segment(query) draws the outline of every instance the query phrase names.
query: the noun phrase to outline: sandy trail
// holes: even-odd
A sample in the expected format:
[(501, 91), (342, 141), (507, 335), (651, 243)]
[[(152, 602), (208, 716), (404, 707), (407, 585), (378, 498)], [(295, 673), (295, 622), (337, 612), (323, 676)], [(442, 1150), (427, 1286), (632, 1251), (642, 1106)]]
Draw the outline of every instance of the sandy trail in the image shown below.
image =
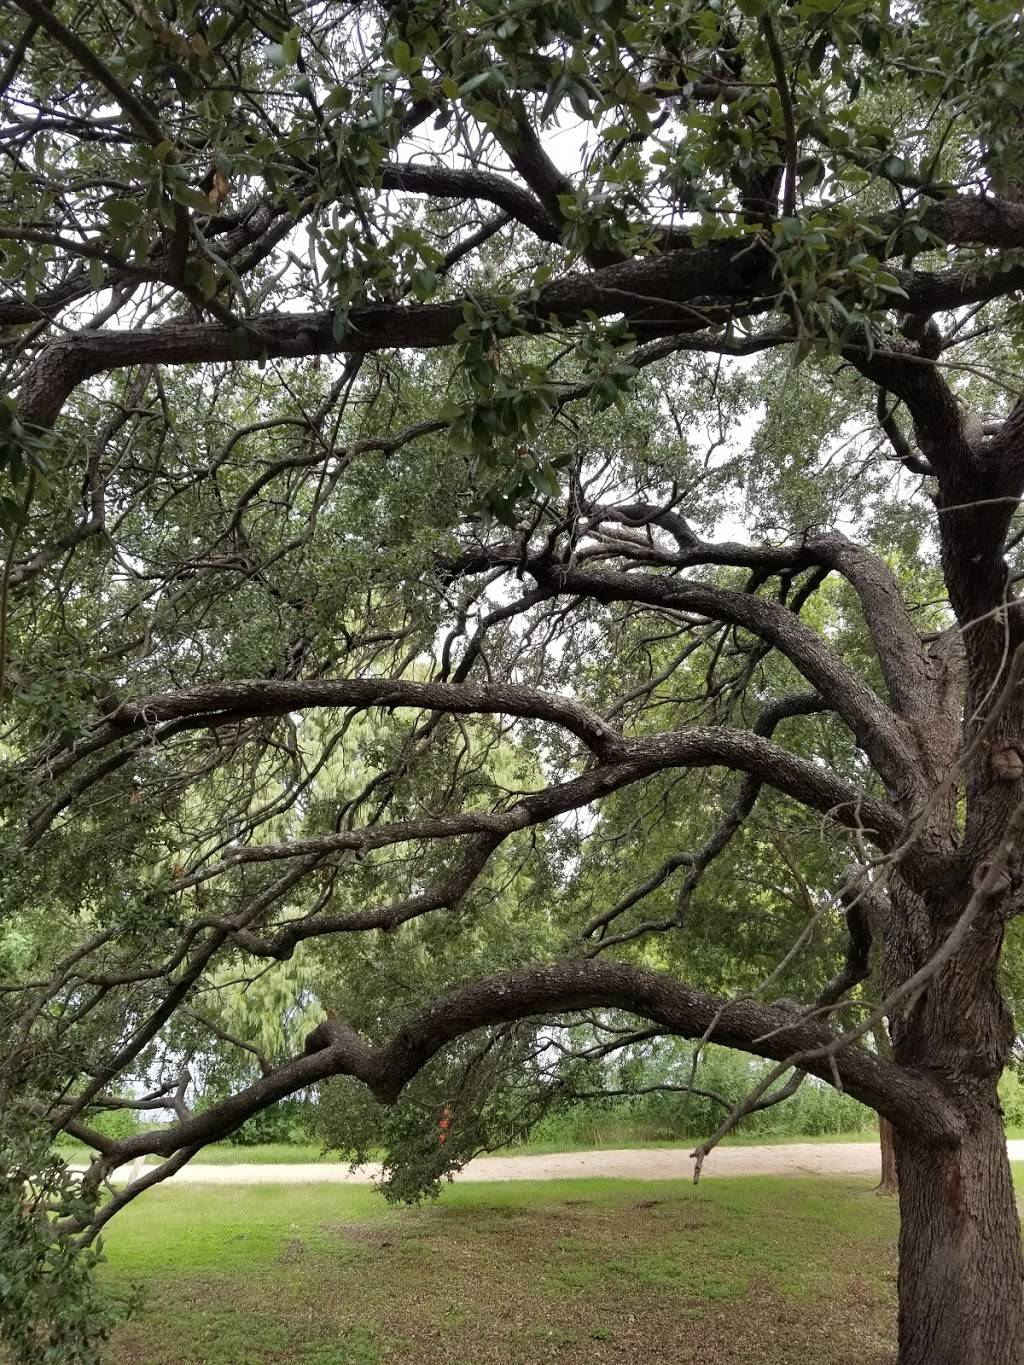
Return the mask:
[[(482, 1182), (597, 1177), (654, 1180), (692, 1178), (694, 1162), (685, 1148), (649, 1148), (475, 1158), (456, 1176), (457, 1180)], [(706, 1160), (701, 1178), (754, 1175), (877, 1175), (879, 1164), (877, 1144), (850, 1142), (821, 1144), (807, 1143), (766, 1146), (724, 1146), (715, 1150)], [(191, 1163), (169, 1179), (180, 1184), (257, 1184), (372, 1183), (381, 1173), (376, 1162), (353, 1168), (341, 1163), (259, 1164), (242, 1162), (229, 1165)], [(1008, 1141), (1010, 1160), (1024, 1161), (1024, 1140)], [(142, 1173), (141, 1163), (136, 1169), (121, 1167), (112, 1178), (119, 1183)]]

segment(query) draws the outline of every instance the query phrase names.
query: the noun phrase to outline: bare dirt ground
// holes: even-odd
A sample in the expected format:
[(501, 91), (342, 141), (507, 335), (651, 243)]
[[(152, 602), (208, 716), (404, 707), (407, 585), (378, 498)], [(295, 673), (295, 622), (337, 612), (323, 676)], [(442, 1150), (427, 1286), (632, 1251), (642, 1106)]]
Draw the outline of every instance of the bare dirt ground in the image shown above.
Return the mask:
[[(692, 1178), (694, 1163), (687, 1150), (679, 1148), (650, 1148), (476, 1158), (455, 1177), (459, 1180), (483, 1182), (597, 1177), (652, 1180)], [(760, 1175), (770, 1176), (813, 1175), (875, 1175), (880, 1161), (875, 1143), (809, 1143), (766, 1146), (724, 1146), (715, 1150), (705, 1162), (701, 1177)], [(242, 1162), (229, 1165), (191, 1163), (169, 1179), (177, 1183), (208, 1184), (265, 1184), (372, 1183), (380, 1174), (379, 1166), (370, 1163), (353, 1169), (342, 1163), (259, 1164)], [(1024, 1139), (1008, 1141), (1010, 1160), (1024, 1161)], [(115, 1172), (115, 1180), (129, 1178), (130, 1167)]]

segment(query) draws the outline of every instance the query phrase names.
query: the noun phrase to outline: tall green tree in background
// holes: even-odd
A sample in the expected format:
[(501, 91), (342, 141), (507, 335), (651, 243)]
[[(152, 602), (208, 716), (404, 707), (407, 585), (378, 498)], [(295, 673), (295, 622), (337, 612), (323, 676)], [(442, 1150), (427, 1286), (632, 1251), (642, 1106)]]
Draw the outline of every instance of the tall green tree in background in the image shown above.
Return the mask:
[[(1022, 907), (1024, 725), (1021, 578), (1024, 64), (1020, 14), (1008, 3), (818, 0), (627, 4), (626, 0), (394, 3), (9, 0), (0, 16), (0, 429), (3, 987), (4, 1329), (22, 1359), (90, 1359), (100, 1330), (85, 1251), (118, 1208), (277, 1100), (339, 1079), (391, 1104), (433, 1066), (478, 1076), (491, 1047), (528, 1072), (535, 1019), (722, 1042), (773, 1062), (748, 1107), (790, 1091), (804, 1072), (843, 1088), (895, 1126), (901, 1190), (900, 1365), (1015, 1364), (1024, 1335), (1024, 1268), (996, 1088), (1015, 1035), (999, 977), (1005, 934)], [(311, 955), (328, 1013), (303, 1044), (197, 1112), (182, 1059), (224, 1032), (217, 996), (298, 952)], [(160, 1131), (114, 1139), (94, 1120), (126, 1103), (174, 1108)], [(87, 1140), (99, 1155), (80, 1182), (47, 1155), (60, 1132)], [(98, 1195), (110, 1170), (148, 1152), (166, 1159), (104, 1204)], [(872, 1042), (888, 1024), (891, 1059)]]

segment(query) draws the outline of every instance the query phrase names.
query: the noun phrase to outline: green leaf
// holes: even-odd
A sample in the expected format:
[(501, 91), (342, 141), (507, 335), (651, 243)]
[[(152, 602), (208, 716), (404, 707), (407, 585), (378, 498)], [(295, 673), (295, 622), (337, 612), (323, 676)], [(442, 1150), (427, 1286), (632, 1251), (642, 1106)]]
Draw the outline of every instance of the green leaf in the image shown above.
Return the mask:
[(413, 277), (414, 288), (422, 298), (430, 294), (436, 289), (438, 282), (438, 277), (434, 271), (427, 268), (420, 268), (415, 271)]
[(808, 54), (807, 58), (809, 69), (815, 73), (820, 72), (829, 44), (831, 36), (829, 28), (823, 28)]
[(797, 162), (796, 169), (799, 178), (798, 182), (800, 191), (805, 194), (814, 190), (823, 182), (825, 175), (825, 164), (818, 156), (811, 155), (802, 158)]
[(133, 199), (122, 199), (109, 199), (104, 205), (104, 211), (111, 223), (120, 228), (130, 226), (139, 222), (143, 216), (143, 207), (139, 202)]
[(588, 91), (580, 82), (570, 82), (567, 88), (567, 92), (570, 104), (576, 114), (584, 121), (591, 121), (592, 114)]
[(172, 187), (172, 194), (175, 201), (192, 208), (202, 213), (208, 214), (212, 212), (212, 206), (209, 197), (201, 190), (176, 180)]
[(491, 81), (492, 75), (492, 70), (479, 72), (461, 84), (458, 88), (458, 95), (465, 96), (485, 86)]
[(391, 58), (398, 69), (403, 75), (411, 75), (420, 69), (420, 61), (413, 52), (408, 42), (400, 40), (393, 45), (391, 53)]
[(569, 82), (569, 78), (566, 72), (562, 71), (553, 83), (548, 92), (540, 113), (540, 119), (541, 123), (545, 122), (555, 111), (561, 102)]
[(228, 10), (224, 9), (213, 17), (208, 26), (206, 34), (207, 43), (212, 50), (216, 50), (224, 39), (235, 20), (235, 16)]
[(299, 27), (293, 27), (283, 36), (280, 46), (285, 65), (294, 65), (299, 57), (300, 32)]
[(537, 491), (551, 498), (556, 498), (560, 495), (561, 489), (559, 478), (550, 463), (544, 462), (530, 472), (529, 478)]

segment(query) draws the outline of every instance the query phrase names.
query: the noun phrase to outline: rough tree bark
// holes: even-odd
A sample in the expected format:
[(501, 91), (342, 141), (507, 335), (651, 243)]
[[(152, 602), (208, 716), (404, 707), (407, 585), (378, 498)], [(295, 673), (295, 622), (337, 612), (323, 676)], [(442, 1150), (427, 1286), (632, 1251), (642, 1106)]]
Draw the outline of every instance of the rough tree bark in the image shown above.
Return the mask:
[(896, 1147), (901, 1213), (899, 1303), (900, 1365), (963, 1365), (973, 1361), (1017, 1365), (1024, 1359), (1024, 1259), (996, 1087), (1011, 1050), (1013, 1024), (996, 976), (1006, 921), (1021, 912), (1020, 816), (1024, 719), (1020, 683), (1022, 636), (1020, 606), (1011, 600), (1005, 546), (1012, 514), (1022, 493), (1024, 402), (1018, 401), (992, 442), (971, 431), (939, 369), (919, 363), (935, 353), (935, 325), (910, 318), (904, 331), (915, 338), (916, 371), (897, 361), (861, 369), (904, 398), (912, 415), (917, 442), (935, 475), (943, 573), (956, 623), (930, 688), (924, 687), (911, 722), (921, 743), (923, 787), (915, 796), (889, 791), (910, 822), (916, 804), (919, 839), (935, 856), (935, 873), (911, 880), (897, 870), (890, 880), (891, 915), (884, 929), (883, 973), (887, 990), (908, 979), (962, 926), (970, 926), (939, 970), (889, 1017), (894, 1060), (907, 1070), (932, 1077), (963, 1117), (960, 1143), (942, 1152), (922, 1144), (912, 1125), (896, 1125)]
[[(899, 1365), (1019, 1365), (1024, 1358), (1024, 1270), (1018, 1217), (997, 1092), (998, 1080), (1010, 1057), (1014, 1023), (998, 988), (997, 972), (1013, 876), (1002, 872), (992, 895), (981, 897), (977, 886), (1001, 848), (1017, 857), (1019, 840), (1001, 819), (984, 834), (971, 874), (978, 913), (961, 947), (929, 982), (919, 997), (912, 996), (891, 1017), (892, 1053), (898, 1066), (933, 1079), (962, 1117), (962, 1135), (956, 1144), (943, 1148), (922, 1141), (914, 1123), (896, 1122), (894, 1132), (901, 1219), (899, 1246)], [(902, 980), (937, 951), (968, 908), (968, 891), (952, 897), (939, 888), (894, 889), (894, 899), (903, 904), (898, 929), (887, 940), (884, 957), (891, 979)], [(978, 793), (991, 791), (990, 746), (982, 745), (977, 769), (967, 775)]]
[(899, 1190), (894, 1130), (888, 1120), (881, 1118), (879, 1122), (880, 1150), (880, 1180), (876, 1192), (882, 1196), (894, 1197), (898, 1195)]
[(895, 1140), (901, 1219), (899, 1246), (899, 1365), (963, 1365), (983, 1361), (998, 1365), (1019, 1365), (1024, 1356), (1024, 1273), (1018, 1217), (997, 1093), (998, 1078), (1009, 1057), (1013, 1026), (994, 979), (1003, 925), (978, 925), (965, 947), (929, 987), (915, 1011), (893, 1022), (894, 1057), (899, 1064), (935, 1078), (964, 1118), (961, 1142), (944, 1150), (922, 1142), (913, 1125), (896, 1125)]
[[(879, 1118), (880, 1180), (875, 1192), (881, 1197), (896, 1197), (899, 1191), (895, 1143), (895, 1131), (891, 1123), (883, 1117)], [(887, 1027), (883, 1022), (874, 1032), (875, 1046), (880, 1055), (888, 1059), (892, 1059), (892, 1049)]]
[(1005, 1141), (995, 1101), (995, 1083), (977, 1083), (962, 1099), (968, 1110), (968, 1133), (953, 1151), (925, 1147), (905, 1130), (896, 1134), (900, 1192), (899, 1281), (899, 1365), (1017, 1365), (1024, 1357), (1024, 1296), (1019, 1289), (1024, 1279), (1019, 1227)]
[(929, 989), (913, 1017), (897, 1021), (893, 1038), (896, 1061), (937, 1078), (963, 1116), (963, 1135), (958, 1145), (944, 1151), (922, 1144), (912, 1126), (898, 1125), (896, 1138), (901, 1213), (899, 1289), (900, 1365), (965, 1365), (969, 1362), (1018, 1365), (1024, 1356), (1024, 1268), (1017, 1211), (996, 1087), (1012, 1043), (1012, 1022), (994, 979), (1003, 927), (998, 923), (978, 926), (965, 947)]

